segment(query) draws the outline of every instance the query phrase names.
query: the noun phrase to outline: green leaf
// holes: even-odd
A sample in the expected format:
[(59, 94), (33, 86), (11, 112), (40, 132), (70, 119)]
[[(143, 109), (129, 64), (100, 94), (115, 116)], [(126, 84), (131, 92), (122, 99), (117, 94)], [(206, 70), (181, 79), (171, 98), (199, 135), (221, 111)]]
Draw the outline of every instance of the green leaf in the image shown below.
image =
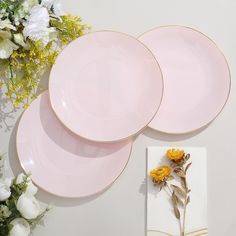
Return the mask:
[(190, 158), (190, 154), (186, 154), (185, 159), (185, 160), (189, 160)]
[(11, 231), (14, 226), (12, 224), (8, 224), (8, 230)]

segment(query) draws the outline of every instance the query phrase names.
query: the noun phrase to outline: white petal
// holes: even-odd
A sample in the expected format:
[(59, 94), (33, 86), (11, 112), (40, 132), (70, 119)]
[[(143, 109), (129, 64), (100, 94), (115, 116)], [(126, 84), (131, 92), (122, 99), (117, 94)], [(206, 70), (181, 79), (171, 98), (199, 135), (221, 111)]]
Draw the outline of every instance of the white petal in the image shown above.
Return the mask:
[(13, 51), (18, 49), (18, 46), (14, 44), (11, 40), (7, 39), (3, 40), (0, 39), (0, 58), (2, 59), (6, 59), (10, 57), (10, 56), (13, 52)]
[(26, 194), (33, 195), (35, 195), (37, 193), (38, 189), (32, 182), (31, 180), (28, 184), (26, 191)]
[(30, 233), (30, 228), (29, 224), (25, 219), (21, 218), (17, 218), (10, 222), (10, 224), (14, 226), (13, 227), (10, 232), (9, 235), (10, 236), (28, 236)]
[(26, 179), (26, 175), (23, 173), (22, 173), (18, 175), (16, 179), (16, 184), (21, 184), (24, 180), (25, 177)]
[(50, 28), (49, 33), (49, 41), (56, 41), (58, 38), (58, 33), (54, 28)]
[(39, 27), (48, 26), (49, 24), (50, 19), (49, 14), (47, 8), (39, 6), (36, 6), (32, 8), (30, 12), (30, 16), (28, 20), (31, 23), (36, 23)]
[(16, 30), (15, 26), (13, 26), (9, 19), (8, 19), (1, 21), (0, 19), (0, 29), (8, 28), (14, 30)]
[(8, 190), (4, 188), (1, 188), (0, 186), (0, 201), (5, 201), (9, 198), (11, 194), (10, 190)]
[(5, 201), (10, 197), (11, 193), (9, 180), (7, 179), (3, 179), (5, 180), (1, 180), (0, 183), (0, 201)]
[(11, 39), (11, 33), (7, 31), (0, 30), (0, 41), (6, 39)]
[(19, 45), (20, 45), (25, 48), (28, 48), (28, 46), (24, 39), (23, 35), (20, 33), (16, 34), (14, 34), (13, 38), (14, 36), (14, 42), (18, 44)]
[(12, 184), (13, 180), (13, 178), (5, 178), (5, 180), (4, 181), (7, 187), (10, 188)]
[(39, 204), (39, 203), (34, 196), (26, 194), (22, 194), (18, 200), (16, 205), (17, 209), (25, 219), (35, 219), (40, 214), (42, 210)]
[(47, 8), (43, 7), (39, 5), (32, 8), (30, 12), (30, 15), (27, 22), (26, 21), (25, 27), (23, 30), (23, 34), (25, 37), (29, 37), (30, 39), (35, 41), (39, 40), (43, 40), (46, 37), (48, 37), (49, 22), (50, 20), (49, 14)]

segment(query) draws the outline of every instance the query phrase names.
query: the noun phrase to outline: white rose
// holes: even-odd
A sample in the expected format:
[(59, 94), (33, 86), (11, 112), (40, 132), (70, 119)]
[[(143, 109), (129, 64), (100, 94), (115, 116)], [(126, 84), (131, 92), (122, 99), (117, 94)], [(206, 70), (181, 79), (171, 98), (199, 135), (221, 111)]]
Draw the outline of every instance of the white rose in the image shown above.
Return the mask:
[(42, 212), (42, 208), (41, 208), (39, 203), (34, 196), (30, 195), (31, 194), (27, 194), (23, 193), (19, 198), (16, 205), (17, 209), (25, 219), (34, 219), (38, 217)]
[(5, 201), (11, 196), (11, 192), (10, 188), (12, 183), (12, 180), (10, 178), (6, 178), (8, 179), (0, 180), (0, 201)]
[(52, 9), (53, 11), (56, 16), (61, 16), (65, 14), (63, 10), (62, 9), (62, 5), (60, 1), (61, 0), (42, 0), (42, 3), (41, 4), (49, 9), (53, 8)]
[(10, 236), (28, 236), (30, 233), (30, 226), (29, 224), (25, 219), (21, 218), (17, 218), (10, 222), (10, 224), (14, 227), (10, 230), (9, 235)]
[(25, 37), (28, 37), (34, 41), (43, 40), (43, 38), (47, 37), (49, 33), (49, 23), (50, 19), (49, 14), (47, 8), (46, 8), (39, 5), (34, 7), (33, 7), (30, 12), (30, 15), (25, 25), (25, 28), (23, 29), (23, 33)]
[(21, 173), (21, 175), (20, 173), (16, 179), (16, 183), (17, 185), (22, 183), (25, 179), (26, 177), (27, 179), (27, 185), (26, 192), (24, 193), (31, 195), (35, 195), (37, 193), (38, 189), (32, 182), (30, 178), (25, 175), (26, 174)]

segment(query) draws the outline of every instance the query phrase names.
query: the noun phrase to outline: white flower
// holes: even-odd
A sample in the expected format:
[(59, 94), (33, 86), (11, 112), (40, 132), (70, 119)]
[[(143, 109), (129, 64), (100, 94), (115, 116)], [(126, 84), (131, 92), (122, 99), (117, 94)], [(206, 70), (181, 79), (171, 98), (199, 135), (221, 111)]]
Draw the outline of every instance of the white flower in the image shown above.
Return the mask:
[(30, 195), (31, 194), (27, 194), (23, 193), (19, 198), (16, 205), (17, 209), (25, 219), (34, 219), (38, 217), (42, 212), (42, 208), (41, 208), (39, 203), (34, 196)]
[(49, 14), (47, 8), (46, 8), (39, 5), (34, 7), (33, 7), (30, 12), (30, 15), (25, 25), (25, 27), (23, 31), (24, 36), (29, 38), (35, 41), (41, 40), (41, 41), (46, 37), (48, 36), (49, 32), (49, 20), (50, 22)]
[(9, 13), (5, 11), (7, 10), (4, 8), (2, 9), (0, 9), (0, 18), (4, 17), (8, 17)]
[(38, 5), (38, 0), (27, 0), (23, 1), (23, 2), (18, 9), (14, 14), (14, 20), (15, 24), (19, 24), (19, 22), (21, 22), (23, 18), (26, 18), (29, 13), (31, 8), (37, 5)]
[(18, 49), (18, 46), (11, 41), (11, 33), (8, 33), (10, 32), (0, 30), (0, 58), (2, 59), (6, 59), (10, 57), (10, 56), (13, 52), (13, 51)]
[(11, 211), (9, 209), (6, 205), (0, 205), (0, 218), (7, 218), (11, 215)]
[(48, 34), (42, 39), (42, 42), (45, 44), (43, 45), (47, 45), (49, 42), (53, 41), (56, 41), (57, 39), (58, 34), (56, 30), (54, 29), (56, 28), (51, 27), (53, 28), (49, 28), (48, 30)]
[(15, 26), (13, 26), (9, 19), (4, 19), (6, 20), (0, 20), (0, 29), (8, 28), (9, 29), (16, 30)]
[(24, 35), (23, 37), (22, 33), (18, 33), (13, 35), (14, 41), (16, 44), (20, 45), (27, 50), (31, 47), (30, 46), (29, 44), (25, 42)]
[(10, 188), (12, 183), (12, 180), (9, 178), (5, 178), (7, 179), (0, 180), (0, 201), (5, 201), (11, 196), (11, 192)]
[(25, 219), (21, 218), (17, 218), (10, 222), (10, 223), (13, 227), (10, 231), (9, 236), (28, 236), (30, 233), (30, 226), (29, 224)]
[(25, 191), (25, 193), (29, 195), (33, 195), (32, 196), (36, 194), (38, 190), (38, 188), (34, 185), (29, 177), (22, 173), (21, 174), (20, 173), (16, 179), (16, 183), (17, 185), (23, 183), (26, 179), (27, 183), (26, 193)]
[(65, 14), (63, 10), (62, 9), (62, 5), (60, 1), (61, 0), (42, 0), (42, 3), (41, 4), (49, 9), (52, 9), (54, 14), (57, 16), (61, 16)]

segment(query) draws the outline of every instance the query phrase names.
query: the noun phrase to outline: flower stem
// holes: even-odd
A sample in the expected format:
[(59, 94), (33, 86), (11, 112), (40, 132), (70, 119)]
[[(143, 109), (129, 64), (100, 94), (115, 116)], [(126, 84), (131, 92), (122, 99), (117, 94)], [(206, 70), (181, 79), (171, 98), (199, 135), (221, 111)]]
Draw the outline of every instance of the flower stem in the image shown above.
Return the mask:
[[(188, 201), (188, 189), (186, 189), (185, 192), (186, 194), (184, 202), (184, 206), (183, 217), (183, 224), (182, 228), (183, 232), (183, 236), (185, 236), (185, 227), (186, 217), (186, 213)], [(186, 184), (187, 186), (187, 183)]]
[(183, 220), (183, 228), (182, 226), (183, 230), (183, 234), (184, 232), (183, 236), (185, 236), (185, 225), (186, 217), (187, 203), (187, 196), (186, 196), (184, 204)]
[[(184, 236), (184, 233), (181, 222), (181, 218), (178, 219), (180, 234), (180, 236)], [(170, 193), (170, 198), (172, 198), (172, 194), (173, 192), (167, 182), (166, 185), (166, 186)], [(173, 207), (174, 209), (174, 206)]]
[(179, 218), (179, 224), (180, 232), (180, 236), (185, 236), (184, 233), (183, 228), (182, 230), (181, 220)]

